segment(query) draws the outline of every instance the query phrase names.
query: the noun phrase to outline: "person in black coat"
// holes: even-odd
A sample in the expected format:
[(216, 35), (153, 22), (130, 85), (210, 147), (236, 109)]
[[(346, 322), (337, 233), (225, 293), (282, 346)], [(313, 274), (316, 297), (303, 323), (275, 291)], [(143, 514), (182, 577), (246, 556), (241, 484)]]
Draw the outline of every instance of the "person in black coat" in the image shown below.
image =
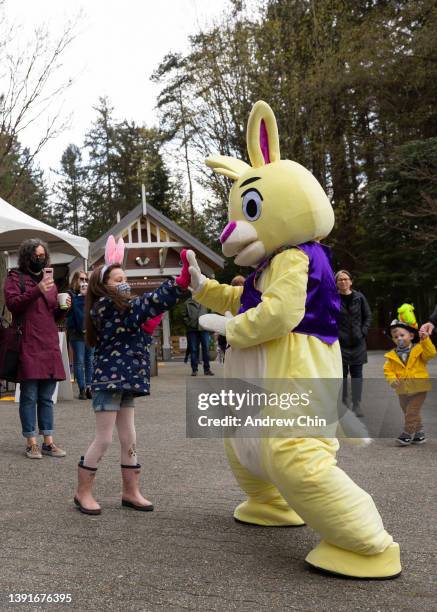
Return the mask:
[(335, 276), (337, 286), (341, 299), (339, 323), (339, 340), (342, 354), (343, 372), (343, 403), (348, 404), (348, 390), (347, 379), (349, 372), (352, 380), (352, 408), (357, 416), (363, 416), (360, 405), (362, 393), (363, 375), (363, 364), (367, 363), (367, 352), (366, 337), (371, 324), (372, 316), (369, 305), (363, 294), (352, 289), (352, 276), (347, 270), (340, 270)]

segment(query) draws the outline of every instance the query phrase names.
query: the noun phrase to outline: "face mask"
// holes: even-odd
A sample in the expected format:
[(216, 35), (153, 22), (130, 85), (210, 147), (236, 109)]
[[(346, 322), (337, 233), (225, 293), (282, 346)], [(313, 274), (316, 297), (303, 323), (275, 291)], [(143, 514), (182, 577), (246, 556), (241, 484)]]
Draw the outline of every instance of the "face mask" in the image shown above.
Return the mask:
[(398, 340), (398, 347), (402, 349), (403, 348), (404, 348), (405, 343), (404, 338), (403, 340), (402, 338)]
[(118, 292), (124, 295), (130, 295), (131, 291), (131, 287), (130, 287), (129, 283), (125, 282), (118, 284), (116, 288)]
[(31, 259), (29, 264), (29, 268), (32, 272), (37, 273), (41, 272), (45, 266), (46, 264), (46, 260), (41, 260), (39, 259), (35, 260)]

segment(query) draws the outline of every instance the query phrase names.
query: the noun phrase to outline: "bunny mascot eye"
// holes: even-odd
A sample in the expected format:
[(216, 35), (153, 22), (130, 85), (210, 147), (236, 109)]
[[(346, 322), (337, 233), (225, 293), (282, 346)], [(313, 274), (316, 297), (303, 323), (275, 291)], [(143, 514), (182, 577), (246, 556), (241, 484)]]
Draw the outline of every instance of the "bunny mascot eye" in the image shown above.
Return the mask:
[(243, 195), (242, 206), (243, 213), (246, 218), (250, 221), (255, 221), (261, 216), (262, 208), (262, 201), (263, 199), (260, 193), (255, 189), (251, 189), (246, 191)]

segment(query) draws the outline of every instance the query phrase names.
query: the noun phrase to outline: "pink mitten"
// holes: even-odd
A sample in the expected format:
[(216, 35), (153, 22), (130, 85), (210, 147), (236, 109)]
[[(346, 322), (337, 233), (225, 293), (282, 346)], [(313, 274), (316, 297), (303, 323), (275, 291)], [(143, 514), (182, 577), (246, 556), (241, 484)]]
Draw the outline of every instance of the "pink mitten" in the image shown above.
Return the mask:
[(184, 248), (181, 252), (181, 258), (183, 265), (180, 275), (176, 278), (176, 282), (180, 288), (184, 289), (188, 289), (190, 282), (189, 264), (187, 258), (187, 250)]
[(146, 333), (150, 335), (152, 335), (153, 332), (157, 326), (158, 326), (162, 319), (165, 313), (161, 313), (161, 314), (153, 318), (152, 318), (141, 324), (141, 329)]

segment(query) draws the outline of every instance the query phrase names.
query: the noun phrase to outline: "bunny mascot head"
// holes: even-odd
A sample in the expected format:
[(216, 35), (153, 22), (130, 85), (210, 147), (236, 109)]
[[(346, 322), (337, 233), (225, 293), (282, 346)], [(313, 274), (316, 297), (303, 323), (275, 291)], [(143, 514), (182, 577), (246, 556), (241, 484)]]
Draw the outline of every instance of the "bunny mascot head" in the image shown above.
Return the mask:
[[(273, 112), (264, 101), (255, 104), (249, 118), (247, 136), (250, 165), (240, 160), (220, 155), (209, 157), (206, 162), (214, 171), (233, 179), (229, 202), (229, 220), (220, 237), (223, 253), (234, 260), (237, 265), (255, 267), (242, 288), (226, 285), (205, 277), (191, 254), (189, 268), (194, 299), (217, 313), (200, 316), (200, 324), (205, 328), (226, 335), (228, 346), (224, 367), (226, 377), (272, 381), (300, 381), (319, 388), (316, 406), (325, 406), (329, 401), (322, 380), (329, 379), (342, 383), (342, 367), (337, 325), (339, 298), (330, 261), (330, 250), (319, 242), (333, 229), (334, 215), (330, 203), (321, 186), (309, 171), (293, 161), (281, 160), (277, 127)], [(372, 578), (392, 577), (400, 573), (399, 547), (385, 530), (373, 500), (336, 466), (335, 455), (338, 447), (334, 434), (324, 433), (313, 438), (283, 428), (261, 438), (237, 434), (224, 440), (230, 467), (248, 498), (235, 509), (234, 516), (239, 522), (268, 526), (297, 526), (306, 523), (322, 536), (322, 541), (307, 557), (308, 563), (317, 568), (350, 576)], [(336, 408), (338, 394), (334, 393), (329, 396)], [(315, 392), (308, 410), (313, 410)]]
[(311, 173), (298, 163), (280, 159), (279, 137), (275, 118), (270, 106), (260, 100), (254, 106), (249, 118), (247, 130), (248, 153), (251, 165), (237, 159), (225, 156), (211, 156), (205, 162), (217, 172), (234, 180), (229, 199), (229, 222), (220, 236), (224, 256), (235, 257), (235, 264), (243, 266), (254, 266), (282, 245), (295, 245), (323, 238), (329, 234), (334, 224), (334, 214), (330, 203), (321, 186)]

